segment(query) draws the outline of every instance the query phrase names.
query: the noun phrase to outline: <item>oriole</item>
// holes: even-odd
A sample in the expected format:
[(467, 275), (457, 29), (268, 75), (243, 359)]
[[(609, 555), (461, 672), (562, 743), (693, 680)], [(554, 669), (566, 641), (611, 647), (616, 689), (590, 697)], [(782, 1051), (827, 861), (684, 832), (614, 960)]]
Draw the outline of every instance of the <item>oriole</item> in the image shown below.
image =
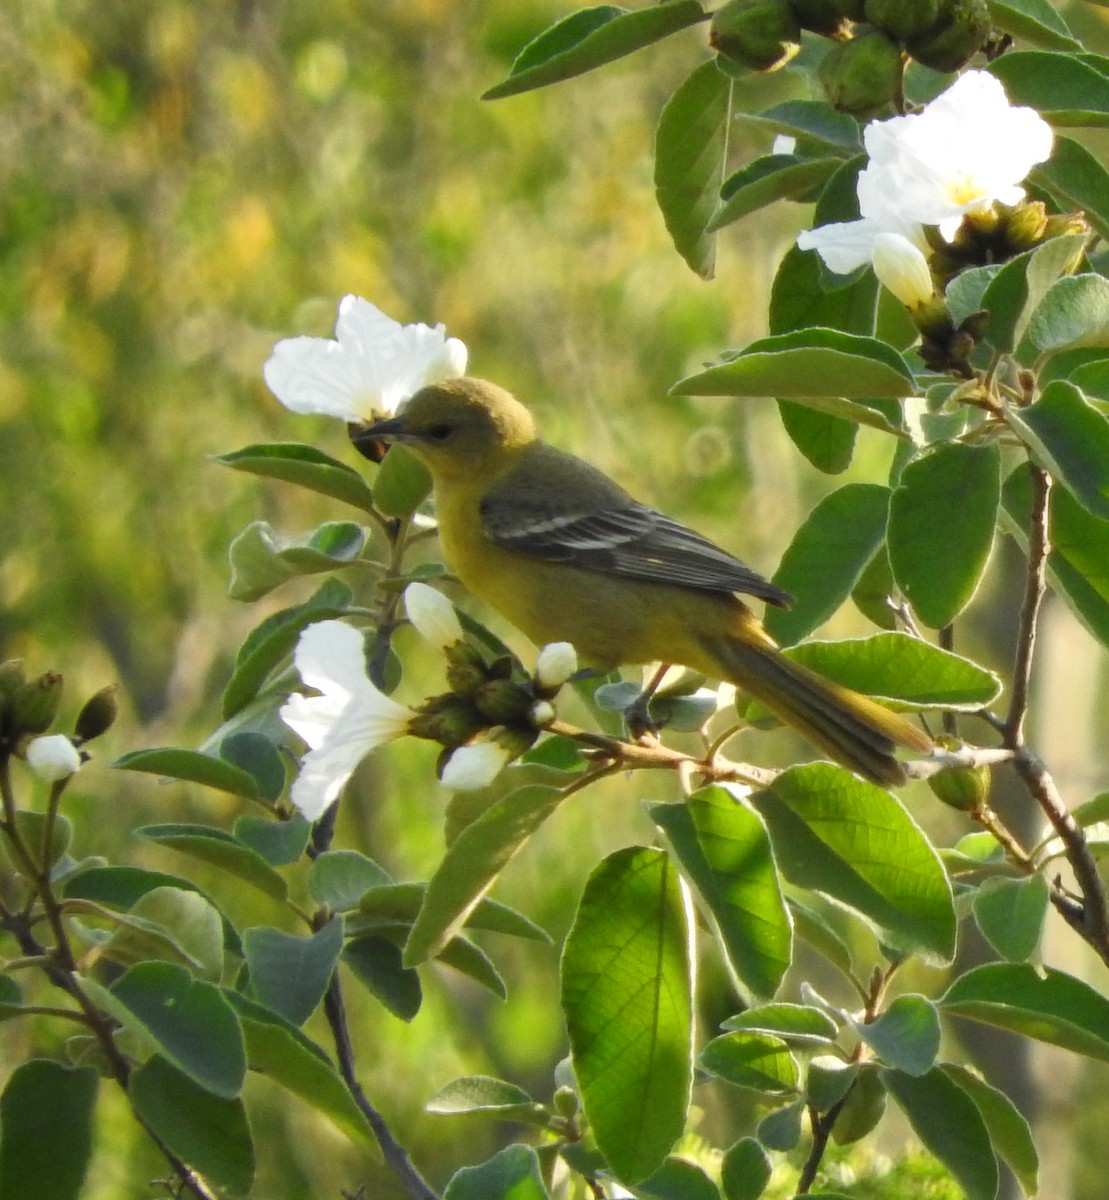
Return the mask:
[(365, 437), (402, 443), (430, 468), (443, 555), (462, 583), (538, 644), (568, 640), (585, 660), (602, 669), (657, 660), (677, 664), (735, 683), (826, 754), (869, 780), (885, 784), (904, 782), (906, 770), (893, 754), (897, 744), (925, 754), (933, 748), (930, 738), (918, 727), (869, 698), (827, 680), (783, 656), (754, 613), (734, 593), (745, 593), (782, 607), (792, 597), (699, 534), (634, 500), (626, 491), (594, 467), (541, 441), (531, 413), (508, 392), (479, 378), (459, 378), (422, 388), (392, 417), (363, 430)]

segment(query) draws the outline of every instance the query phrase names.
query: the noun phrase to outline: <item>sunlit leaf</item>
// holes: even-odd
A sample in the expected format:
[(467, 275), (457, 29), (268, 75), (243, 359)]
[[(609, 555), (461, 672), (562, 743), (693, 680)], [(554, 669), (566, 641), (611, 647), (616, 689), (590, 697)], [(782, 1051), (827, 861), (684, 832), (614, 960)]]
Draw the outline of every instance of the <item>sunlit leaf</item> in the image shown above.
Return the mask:
[(1001, 80), (1012, 104), (1032, 106), (1052, 124), (1059, 126), (1103, 126), (1109, 124), (1109, 77), (1099, 65), (1103, 60), (1093, 55), (1066, 55), (1042, 51), (1021, 51), (1000, 55), (987, 68)]
[(230, 834), (216, 827), (196, 824), (175, 823), (139, 827), (134, 831), (136, 836), (148, 841), (167, 846), (189, 856), (208, 863), (239, 878), (278, 901), (284, 901), (288, 894), (288, 886), (285, 879), (255, 851)]
[(1011, 962), (1024, 962), (1034, 955), (1039, 945), (1049, 905), (1049, 886), (1042, 875), (1036, 874), (1023, 879), (997, 878), (984, 880), (974, 895), (973, 910), (976, 922), (984, 937), (999, 955)]
[(727, 1033), (709, 1041), (702, 1050), (699, 1061), (703, 1068), (719, 1078), (735, 1085), (775, 1096), (791, 1095), (798, 1090), (800, 1078), (798, 1065), (784, 1040), (769, 1034), (742, 1031)]
[(987, 1127), (995, 1154), (1007, 1164), (1017, 1177), (1026, 1195), (1034, 1196), (1038, 1189), (1039, 1159), (1028, 1122), (1005, 1094), (987, 1083), (964, 1066), (948, 1063), (941, 1065), (941, 1070), (970, 1095)]
[(236, 451), (213, 456), (215, 461), (231, 468), (264, 477), (274, 478), (293, 483), (367, 511), (372, 511), (373, 501), (371, 491), (356, 470), (313, 447), (296, 443), (253, 444)]
[(834, 1022), (820, 1009), (811, 1006), (788, 1003), (770, 1003), (751, 1007), (743, 1012), (724, 1021), (721, 1026), (727, 1030), (745, 1030), (773, 1034), (788, 1043), (809, 1044), (825, 1044), (835, 1040), (838, 1030)]
[(656, 1171), (683, 1130), (692, 1080), (692, 1007), (688, 918), (677, 875), (664, 852), (631, 846), (610, 855), (591, 874), (564, 949), (561, 968), (562, 1003), (583, 1107), (598, 1145), (617, 1176), (626, 1183), (636, 1183)]
[(168, 747), (130, 752), (112, 763), (115, 768), (142, 772), (201, 784), (254, 800), (259, 798), (257, 783), (248, 772), (211, 755), (189, 750)]
[(852, 1025), (859, 1037), (869, 1045), (884, 1063), (910, 1075), (919, 1076), (929, 1071), (935, 1063), (940, 1044), (940, 1025), (935, 1006), (923, 996), (909, 994), (896, 997), (874, 1022), (853, 1021)]
[(766, 1152), (754, 1137), (745, 1137), (735, 1143), (725, 1151), (721, 1165), (721, 1183), (726, 1200), (759, 1200), (771, 1176), (772, 1164)]
[(532, 1147), (518, 1144), (508, 1146), (483, 1163), (459, 1170), (450, 1180), (443, 1194), (443, 1200), (549, 1200), (549, 1193), (544, 1185), (538, 1157)]
[(987, 0), (991, 20), (994, 26), (1016, 37), (1051, 50), (1078, 51), (1082, 49), (1081, 43), (1074, 38), (1056, 8), (1047, 0)]

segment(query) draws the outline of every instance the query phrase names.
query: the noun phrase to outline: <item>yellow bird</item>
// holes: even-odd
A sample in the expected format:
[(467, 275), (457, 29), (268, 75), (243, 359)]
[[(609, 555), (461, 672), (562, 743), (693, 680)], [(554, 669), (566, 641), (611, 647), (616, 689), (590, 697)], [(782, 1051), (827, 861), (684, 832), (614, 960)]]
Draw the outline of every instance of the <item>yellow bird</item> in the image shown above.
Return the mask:
[(823, 752), (865, 778), (883, 784), (904, 783), (906, 769), (893, 753), (898, 745), (926, 754), (934, 745), (923, 730), (869, 698), (834, 683), (784, 657), (755, 614), (735, 595), (738, 591), (784, 607), (792, 597), (696, 532), (640, 503), (595, 467), (540, 440), (532, 414), (508, 392), (479, 378), (460, 378), (428, 386), (413, 395), (395, 416), (364, 429), (364, 437), (405, 444), (431, 471), (443, 556), (465, 586), (538, 644), (568, 640), (585, 660), (603, 670), (655, 661), (679, 664), (733, 683), (759, 701)]

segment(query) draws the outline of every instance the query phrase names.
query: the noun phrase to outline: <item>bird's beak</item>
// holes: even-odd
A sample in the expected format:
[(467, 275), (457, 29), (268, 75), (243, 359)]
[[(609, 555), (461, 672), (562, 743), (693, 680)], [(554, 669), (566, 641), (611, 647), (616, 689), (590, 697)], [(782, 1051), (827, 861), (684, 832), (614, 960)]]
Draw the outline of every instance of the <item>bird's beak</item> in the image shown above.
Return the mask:
[(378, 421), (366, 423), (348, 422), (348, 435), (353, 446), (362, 456), (375, 463), (381, 462), (390, 442), (403, 440), (406, 426), (403, 417), (395, 416)]

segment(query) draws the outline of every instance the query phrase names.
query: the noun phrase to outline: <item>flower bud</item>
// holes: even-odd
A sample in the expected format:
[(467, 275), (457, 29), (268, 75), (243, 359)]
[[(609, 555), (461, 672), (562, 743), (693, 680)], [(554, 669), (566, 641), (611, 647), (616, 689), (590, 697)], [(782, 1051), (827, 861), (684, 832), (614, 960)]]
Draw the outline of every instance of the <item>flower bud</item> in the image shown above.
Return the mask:
[(85, 703), (76, 720), (74, 733), (80, 743), (88, 742), (100, 736), (112, 726), (118, 714), (118, 705), (116, 699), (118, 685), (113, 684), (100, 689)]
[(991, 22), (986, 0), (942, 0), (937, 21), (931, 28), (908, 40), (907, 47), (912, 57), (922, 65), (944, 73), (957, 72), (983, 46), (990, 32)]
[(473, 701), (479, 712), (492, 724), (498, 725), (527, 719), (533, 699), (528, 689), (509, 679), (490, 679), (483, 683), (473, 694)]
[(755, 70), (770, 71), (784, 66), (800, 49), (800, 25), (787, 0), (729, 0), (714, 15), (710, 26), (709, 41), (713, 49), (726, 58)]
[(829, 103), (838, 110), (858, 116), (866, 116), (878, 113), (890, 106), (901, 87), (903, 66), (901, 52), (897, 44), (880, 30), (870, 29), (847, 42), (835, 44), (822, 60), (818, 68), (818, 77)]
[[(969, 812), (979, 808), (988, 800), (991, 781), (990, 768), (986, 764), (974, 767), (964, 767), (945, 770), (928, 778), (927, 783), (933, 794), (945, 804), (960, 811)], [(962, 748), (963, 743), (948, 735), (941, 735), (935, 740), (941, 749), (952, 751)]]
[(790, 0), (790, 5), (802, 29), (806, 30), (837, 40), (846, 40), (850, 35), (851, 21), (863, 19), (863, 0), (859, 0), (855, 3), (848, 3), (843, 0)]
[(469, 696), (486, 680), (488, 673), (486, 665), (480, 652), (466, 641), (459, 641), (445, 647), (447, 662), (447, 679), (452, 691), (461, 696)]
[(543, 646), (537, 658), (534, 676), (535, 683), (540, 694), (553, 694), (576, 673), (578, 664), (576, 650), (570, 642), (556, 642)]
[(901, 41), (921, 35), (934, 25), (939, 15), (939, 0), (865, 0), (865, 19), (891, 36)]
[(556, 712), (552, 704), (546, 700), (537, 700), (531, 706), (528, 712), (528, 717), (532, 725), (538, 729), (546, 728), (555, 720)]
[(61, 699), (63, 676), (56, 672), (47, 672), (34, 680), (28, 681), (17, 688), (11, 698), (12, 722), (18, 735), (44, 733), (55, 719)]
[(553, 1095), (553, 1106), (558, 1114), (568, 1120), (576, 1116), (580, 1107), (580, 1101), (573, 1088), (566, 1086), (560, 1086)]
[(451, 692), (428, 699), (408, 722), (408, 731), (412, 736), (439, 742), (449, 748), (460, 746), (486, 728), (487, 723), (469, 701)]
[(404, 596), (405, 608), (409, 619), (424, 639), (444, 649), (464, 639), (463, 629), (453, 605), (442, 593), (426, 584), (414, 582), (405, 589)]
[(33, 738), (26, 746), (25, 755), (27, 763), (35, 773), (48, 782), (53, 783), (69, 777), (79, 769), (82, 761), (78, 751), (69, 737), (59, 734)]
[(440, 781), (444, 787), (454, 791), (467, 791), (478, 790), (490, 785), (511, 758), (510, 749), (490, 740), (462, 745), (454, 750), (443, 765), (440, 774)]
[(883, 232), (876, 236), (872, 256), (873, 269), (880, 282), (903, 304), (912, 311), (932, 300), (935, 293), (935, 287), (927, 261), (923, 253), (903, 235)]

